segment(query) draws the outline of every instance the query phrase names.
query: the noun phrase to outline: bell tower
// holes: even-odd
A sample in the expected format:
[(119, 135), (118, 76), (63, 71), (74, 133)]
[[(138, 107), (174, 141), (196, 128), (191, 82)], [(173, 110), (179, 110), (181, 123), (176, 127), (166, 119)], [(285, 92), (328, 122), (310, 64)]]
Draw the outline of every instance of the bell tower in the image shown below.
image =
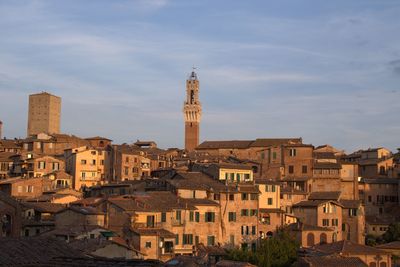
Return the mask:
[(193, 67), (193, 70), (186, 81), (186, 99), (183, 110), (185, 123), (185, 149), (188, 151), (193, 151), (199, 144), (199, 129), (201, 117), (201, 104), (199, 100), (199, 81)]

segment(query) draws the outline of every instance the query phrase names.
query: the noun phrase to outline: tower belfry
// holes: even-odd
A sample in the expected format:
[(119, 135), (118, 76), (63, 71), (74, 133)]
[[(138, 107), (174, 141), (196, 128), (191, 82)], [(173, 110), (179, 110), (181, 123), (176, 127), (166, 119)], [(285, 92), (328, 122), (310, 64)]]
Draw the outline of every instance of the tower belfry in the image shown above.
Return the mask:
[(185, 149), (188, 151), (193, 151), (199, 144), (199, 129), (201, 117), (201, 104), (199, 100), (199, 81), (193, 67), (193, 70), (186, 81), (186, 99), (183, 110), (185, 123)]

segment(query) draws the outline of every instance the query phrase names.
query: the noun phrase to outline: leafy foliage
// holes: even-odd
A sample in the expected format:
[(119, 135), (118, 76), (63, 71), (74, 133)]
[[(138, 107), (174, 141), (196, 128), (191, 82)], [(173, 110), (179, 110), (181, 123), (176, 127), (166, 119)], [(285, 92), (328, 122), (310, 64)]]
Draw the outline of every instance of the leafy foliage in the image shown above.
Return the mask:
[(385, 242), (400, 241), (400, 222), (395, 222), (397, 223), (390, 224), (387, 231), (383, 234), (383, 238)]
[(234, 249), (229, 251), (228, 255), (231, 260), (251, 262), (250, 263), (260, 266), (275, 267), (281, 267), (290, 266), (297, 258), (297, 251), (299, 247), (299, 243), (287, 231), (283, 230), (279, 230), (274, 236), (268, 239), (261, 240), (258, 249), (254, 252), (249, 251), (241, 249)]

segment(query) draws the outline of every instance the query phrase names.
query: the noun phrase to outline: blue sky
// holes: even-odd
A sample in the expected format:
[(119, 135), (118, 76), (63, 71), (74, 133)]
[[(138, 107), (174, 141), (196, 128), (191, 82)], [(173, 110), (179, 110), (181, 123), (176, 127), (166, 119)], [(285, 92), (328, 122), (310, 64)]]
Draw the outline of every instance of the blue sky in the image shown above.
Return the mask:
[(200, 99), (203, 105), (203, 118), (201, 126), (201, 140), (245, 139), (283, 137), (303, 137), (303, 142), (318, 145), (327, 143), (350, 152), (360, 148), (383, 146), (393, 150), (399, 147), (400, 123), (400, 0), (322, 1), (318, 0), (262, 1), (114, 0), (25, 1), (0, 0), (0, 118), (4, 123), (4, 135), (8, 137), (24, 137), (26, 133), (28, 94), (45, 90), (62, 97), (62, 131), (84, 137), (99, 135), (108, 137), (118, 143), (147, 139), (155, 140), (161, 147), (183, 147), (183, 108), (185, 94), (185, 80), (193, 65), (197, 67), (200, 84)]

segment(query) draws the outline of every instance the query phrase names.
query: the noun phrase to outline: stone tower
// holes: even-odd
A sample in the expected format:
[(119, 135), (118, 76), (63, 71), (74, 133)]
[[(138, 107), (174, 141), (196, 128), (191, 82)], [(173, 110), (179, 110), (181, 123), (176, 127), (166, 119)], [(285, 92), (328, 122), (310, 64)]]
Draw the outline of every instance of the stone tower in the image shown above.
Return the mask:
[(49, 134), (60, 133), (60, 127), (61, 105), (61, 98), (57, 96), (52, 95), (46, 92), (41, 93), (29, 95), (28, 125), (27, 136), (36, 135), (40, 133), (45, 133)]
[(190, 75), (186, 82), (186, 99), (183, 110), (185, 122), (185, 149), (188, 151), (193, 151), (199, 144), (199, 131), (201, 116), (201, 104), (199, 100), (199, 81), (196, 74), (193, 69)]

